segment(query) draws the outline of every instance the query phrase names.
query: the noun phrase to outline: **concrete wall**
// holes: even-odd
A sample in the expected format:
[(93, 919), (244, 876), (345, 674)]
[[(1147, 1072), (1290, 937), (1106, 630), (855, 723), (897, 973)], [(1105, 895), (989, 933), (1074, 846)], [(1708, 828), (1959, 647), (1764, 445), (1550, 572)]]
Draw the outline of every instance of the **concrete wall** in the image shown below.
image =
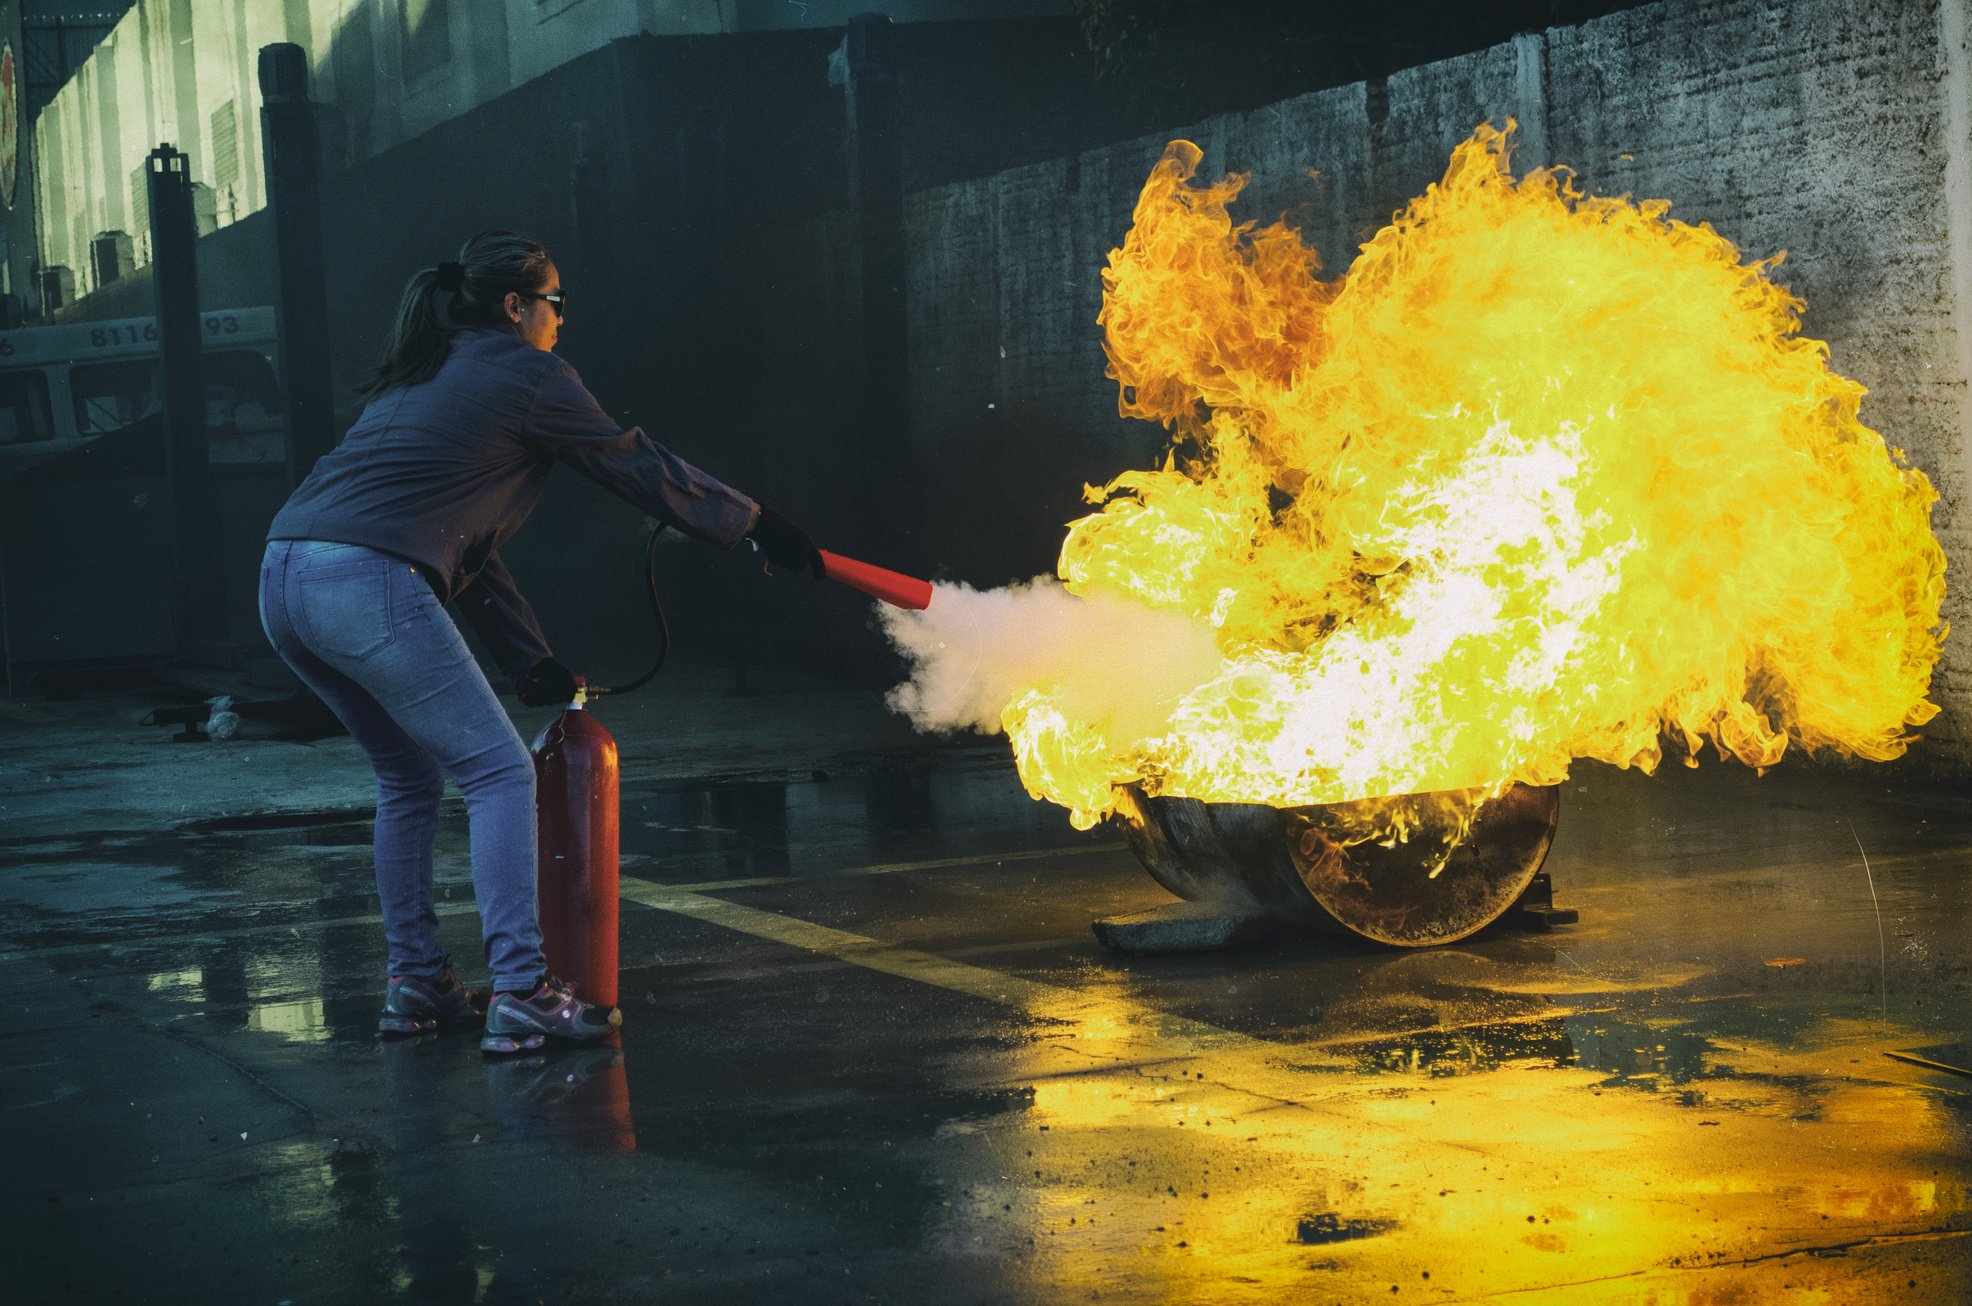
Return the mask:
[(900, 22), (972, 17), (1062, 16), (1065, 0), (1003, 0), (984, 7), (959, 0), (865, 0), (791, 5), (782, 0), (138, 0), (36, 121), (34, 149), (45, 161), (35, 201), (43, 220), (39, 261), (73, 268), (81, 295), (97, 289), (88, 266), (87, 241), (101, 231), (122, 229), (137, 238), (139, 267), (150, 262), (145, 214), (133, 198), (132, 177), (159, 142), (169, 141), (189, 155), (194, 178), (214, 188), (220, 226), (260, 211), (265, 202), (256, 53), (269, 42), (294, 42), (309, 51), (315, 98), (327, 105), (331, 155), (352, 163), (379, 155), (615, 40), (643, 33), (671, 36), (839, 27), (848, 13), (885, 12)]
[[(1345, 267), (1356, 243), (1441, 173), (1450, 149), (1480, 121), (1514, 115), (1523, 125), (1521, 161), (1569, 163), (1590, 190), (1670, 198), (1685, 221), (1707, 220), (1751, 254), (1789, 251), (1781, 277), (1812, 305), (1805, 330), (1830, 342), (1835, 368), (1871, 387), (1863, 415), (1928, 473), (1943, 496), (1933, 521), (1955, 566), (1972, 555), (1968, 428), (1972, 379), (1972, 55), (1967, 46), (1969, 0), (1670, 0), (1578, 26), (1531, 34), (1486, 51), (1032, 166), (910, 197), (912, 426), (918, 464), (937, 473), (925, 548), (953, 574), (984, 583), (1049, 569), (1082, 480), (1099, 481), (1157, 450), (1159, 432), (1118, 418), (1095, 323), (1104, 256), (1125, 234), (1135, 194), (1169, 137), (1188, 136), (1206, 149), (1205, 169), (1253, 172), (1244, 212), (1264, 219), (1291, 207), (1331, 268)], [(1933, 690), (1947, 713), (1927, 731), (1927, 755), (1960, 768), (1972, 764), (1972, 621), (1966, 580), (1955, 572), (1948, 610), (1954, 631)]]

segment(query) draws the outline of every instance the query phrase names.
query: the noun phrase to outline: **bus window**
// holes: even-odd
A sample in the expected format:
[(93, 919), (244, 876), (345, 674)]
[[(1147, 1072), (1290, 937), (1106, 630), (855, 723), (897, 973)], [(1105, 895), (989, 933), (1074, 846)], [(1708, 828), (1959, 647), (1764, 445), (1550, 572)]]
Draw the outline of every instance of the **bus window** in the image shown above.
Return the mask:
[(53, 433), (48, 386), (45, 374), (33, 371), (0, 372), (0, 444), (24, 443), (52, 439)]
[(152, 358), (75, 366), (70, 372), (78, 433), (86, 437), (122, 429), (161, 410), (156, 362)]
[(251, 350), (213, 350), (203, 354), (202, 371), (211, 459), (215, 462), (281, 462), (285, 455), (283, 402), (272, 367), (264, 356)]
[(249, 350), (210, 351), (203, 355), (202, 368), (209, 430), (215, 435), (250, 434), (279, 430), (282, 424), (282, 399), (272, 367), (265, 357)]

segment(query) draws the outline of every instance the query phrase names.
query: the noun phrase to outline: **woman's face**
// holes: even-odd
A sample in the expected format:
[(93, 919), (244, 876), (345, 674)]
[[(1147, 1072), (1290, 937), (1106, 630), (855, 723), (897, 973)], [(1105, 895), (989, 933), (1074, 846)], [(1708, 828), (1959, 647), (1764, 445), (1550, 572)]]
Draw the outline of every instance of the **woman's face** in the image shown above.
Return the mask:
[[(506, 295), (503, 307), (517, 334), (532, 347), (550, 352), (557, 343), (561, 321), (553, 304), (538, 298), (531, 298), (510, 292)], [(547, 266), (545, 279), (536, 294), (557, 295), (562, 293), (558, 270), (551, 261)]]

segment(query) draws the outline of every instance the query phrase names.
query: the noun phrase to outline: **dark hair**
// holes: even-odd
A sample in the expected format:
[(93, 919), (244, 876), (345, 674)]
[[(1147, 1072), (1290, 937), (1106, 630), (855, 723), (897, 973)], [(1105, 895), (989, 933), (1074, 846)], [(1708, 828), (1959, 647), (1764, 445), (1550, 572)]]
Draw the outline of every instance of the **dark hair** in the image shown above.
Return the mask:
[[(427, 381), (436, 374), (448, 355), (452, 334), (472, 325), (511, 330), (513, 325), (502, 312), (507, 293), (537, 291), (546, 283), (549, 255), (545, 246), (505, 230), (475, 234), (462, 245), (456, 261), (418, 271), (408, 283), (380, 362), (356, 390), (366, 400), (386, 391)], [(438, 297), (450, 293), (449, 305), (441, 309)]]

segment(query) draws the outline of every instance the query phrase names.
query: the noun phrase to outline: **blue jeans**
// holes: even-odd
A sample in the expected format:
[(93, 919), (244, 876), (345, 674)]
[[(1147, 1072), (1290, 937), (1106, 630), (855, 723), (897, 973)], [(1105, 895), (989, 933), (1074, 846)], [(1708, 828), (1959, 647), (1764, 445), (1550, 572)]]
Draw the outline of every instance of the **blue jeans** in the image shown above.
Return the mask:
[(535, 771), (527, 750), (454, 624), (415, 565), (361, 546), (306, 540), (269, 542), (260, 573), (260, 614), (268, 639), (294, 672), (342, 721), (375, 768), (378, 784), (374, 833), (375, 867), (392, 975), (435, 977), (448, 963), (437, 941), (438, 920), (432, 902), (432, 857), (444, 781), (448, 775), (466, 797), (475, 893), (482, 919), (485, 953), (496, 991), (530, 992), (546, 968), (538, 919)]

